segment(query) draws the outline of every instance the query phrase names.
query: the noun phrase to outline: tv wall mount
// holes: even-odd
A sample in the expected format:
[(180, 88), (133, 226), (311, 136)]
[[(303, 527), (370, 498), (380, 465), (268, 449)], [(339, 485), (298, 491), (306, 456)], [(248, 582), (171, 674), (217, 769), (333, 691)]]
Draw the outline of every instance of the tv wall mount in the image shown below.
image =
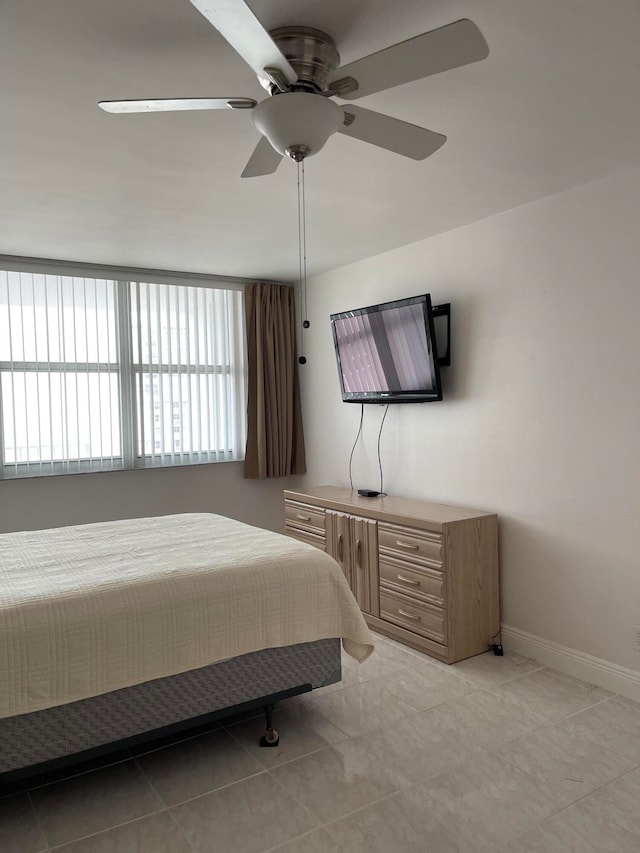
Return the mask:
[(446, 318), (440, 323), (443, 325), (438, 324), (438, 328), (441, 333), (446, 328), (446, 345), (441, 353), (442, 334), (438, 335), (438, 331), (436, 329), (436, 342), (439, 366), (450, 366), (451, 362), (450, 330), (451, 324), (451, 303), (443, 303), (439, 305), (432, 306), (432, 315), (434, 319), (441, 317)]

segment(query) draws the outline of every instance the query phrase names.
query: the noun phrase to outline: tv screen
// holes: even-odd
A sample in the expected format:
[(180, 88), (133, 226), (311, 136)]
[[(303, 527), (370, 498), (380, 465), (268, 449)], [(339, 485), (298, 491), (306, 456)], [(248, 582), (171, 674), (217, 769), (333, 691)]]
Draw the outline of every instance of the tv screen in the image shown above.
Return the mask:
[(423, 402), (443, 400), (430, 294), (418, 296), (331, 315), (331, 322), (341, 384), (343, 401), (364, 403)]

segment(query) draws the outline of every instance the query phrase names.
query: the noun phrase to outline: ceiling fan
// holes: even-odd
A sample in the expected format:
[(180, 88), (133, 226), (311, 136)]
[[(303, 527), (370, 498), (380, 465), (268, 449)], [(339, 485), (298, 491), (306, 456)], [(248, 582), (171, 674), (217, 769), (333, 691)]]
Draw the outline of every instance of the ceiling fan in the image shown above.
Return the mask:
[(333, 133), (338, 132), (416, 160), (421, 160), (434, 153), (447, 140), (444, 135), (361, 107), (337, 105), (331, 97), (352, 100), (487, 58), (489, 50), (483, 35), (471, 20), (462, 19), (394, 45), (339, 68), (340, 58), (332, 39), (326, 33), (307, 27), (281, 27), (268, 33), (243, 0), (190, 0), (251, 67), (270, 96), (259, 103), (250, 98), (234, 97), (102, 101), (98, 104), (106, 112), (120, 113), (212, 109), (251, 110), (254, 126), (263, 135), (242, 173), (243, 178), (274, 173), (285, 154), (297, 163), (320, 150)]

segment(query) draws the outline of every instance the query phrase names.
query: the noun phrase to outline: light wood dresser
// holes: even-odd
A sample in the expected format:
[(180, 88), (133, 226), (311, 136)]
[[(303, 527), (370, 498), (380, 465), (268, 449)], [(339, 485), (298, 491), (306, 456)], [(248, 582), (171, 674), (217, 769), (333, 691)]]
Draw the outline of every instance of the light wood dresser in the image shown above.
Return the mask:
[(348, 489), (322, 485), (299, 492), (288, 490), (284, 492), (286, 533), (330, 553), (340, 565), (371, 629), (450, 663), (487, 651), (499, 631), (499, 579), (497, 515), (393, 496), (365, 498)]

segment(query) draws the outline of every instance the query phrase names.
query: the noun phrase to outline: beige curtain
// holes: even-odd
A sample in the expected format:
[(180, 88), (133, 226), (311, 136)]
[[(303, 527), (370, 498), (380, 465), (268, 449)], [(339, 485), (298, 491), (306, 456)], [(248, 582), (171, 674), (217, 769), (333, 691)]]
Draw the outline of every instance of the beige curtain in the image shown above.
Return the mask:
[(279, 285), (253, 284), (245, 288), (245, 308), (247, 335), (248, 375), (247, 441), (244, 472), (245, 478), (265, 479), (304, 473), (306, 469), (296, 352), (294, 288)]

